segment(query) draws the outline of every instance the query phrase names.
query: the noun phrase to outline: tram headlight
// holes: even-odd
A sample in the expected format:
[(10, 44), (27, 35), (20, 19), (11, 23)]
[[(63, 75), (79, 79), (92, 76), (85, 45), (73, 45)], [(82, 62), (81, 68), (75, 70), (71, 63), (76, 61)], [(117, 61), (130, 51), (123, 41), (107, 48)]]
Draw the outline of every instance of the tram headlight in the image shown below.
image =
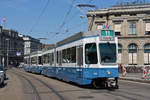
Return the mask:
[(107, 71), (107, 74), (110, 75), (112, 73), (109, 71)]

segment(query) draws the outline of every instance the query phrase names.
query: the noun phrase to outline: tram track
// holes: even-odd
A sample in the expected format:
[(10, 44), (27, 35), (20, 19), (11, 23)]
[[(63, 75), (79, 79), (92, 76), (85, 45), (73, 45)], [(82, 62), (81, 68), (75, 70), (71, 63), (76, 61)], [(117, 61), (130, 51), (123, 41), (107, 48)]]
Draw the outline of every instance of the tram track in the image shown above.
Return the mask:
[[(52, 86), (50, 86), (50, 85), (43, 81), (44, 81), (32, 75), (30, 75), (26, 73), (21, 71), (18, 71), (18, 70), (13, 70), (16, 71), (16, 72), (11, 71), (12, 73), (14, 73), (14, 74), (18, 74), (18, 75), (23, 76), (23, 75), (26, 75), (24, 77), (26, 76), (34, 79), (40, 82), (41, 84), (43, 84), (45, 87), (48, 88), (50, 91), (52, 91), (52, 93), (54, 93), (59, 98), (59, 100), (66, 100), (65, 98), (55, 90)], [(30, 82), (32, 85), (31, 86), (33, 85), (33, 89), (35, 90), (35, 93), (37, 93), (36, 95), (37, 95), (37, 96), (39, 99), (36, 99), (36, 100), (42, 100), (40, 99), (41, 98), (40, 95), (38, 95), (39, 94), (38, 91), (36, 91), (38, 89), (34, 88), (34, 85), (32, 84), (30, 80), (27, 80), (30, 81)], [(16, 72), (18, 72), (16, 73)], [(21, 73), (19, 74), (19, 73)], [(24, 74), (22, 75), (22, 74)], [(27, 79), (27, 78), (26, 78)]]
[(109, 89), (111, 90), (107, 89), (109, 90), (98, 90), (94, 92), (91, 93), (106, 93), (104, 95), (108, 96), (109, 95), (117, 97), (121, 97), (125, 99), (132, 100), (140, 100), (137, 98), (145, 98), (147, 100), (149, 99), (149, 97), (138, 93), (134, 93), (130, 91), (126, 91), (123, 89), (113, 90)]
[[(33, 78), (39, 81), (46, 86), (48, 87), (46, 88), (48, 88), (54, 92), (60, 99), (60, 100), (64, 100), (66, 99), (62, 98), (62, 96), (56, 91), (46, 83), (41, 80), (38, 78), (34, 76), (30, 75), (28, 75), (28, 74), (21, 71), (17, 71), (19, 72), (27, 75), (28, 76)], [(106, 93), (113, 96), (117, 96), (130, 100), (136, 100), (136, 98), (124, 95), (120, 93), (113, 91), (114, 92), (110, 91), (106, 91), (108, 92), (104, 92)], [(123, 91), (118, 91), (121, 92)]]
[(16, 75), (21, 79), (22, 78), (28, 82), (28, 83), (31, 87), (33, 91), (34, 96), (35, 94), (36, 99), (34, 100), (41, 100), (41, 99), (40, 95), (38, 91), (31, 81), (29, 79), (22, 75), (15, 72), (9, 71), (12, 73)]
[[(144, 98), (148, 99), (147, 95), (146, 98), (144, 95), (136, 93), (133, 93), (129, 91), (125, 91), (124, 89), (114, 90), (104, 90), (104, 92), (102, 88), (102, 90), (100, 89), (101, 90), (98, 89), (97, 91), (97, 89), (93, 91), (94, 90), (88, 89), (91, 93), (102, 93), (100, 92), (104, 93), (104, 95), (108, 96), (112, 96), (116, 98), (117, 99), (124, 98), (122, 99), (133, 100), (137, 100), (137, 98)], [(22, 74), (27, 77), (33, 78), (33, 79), (38, 81), (48, 88), (50, 91), (51, 89), (51, 93), (52, 91), (59, 99), (56, 100), (67, 100), (60, 94), (61, 92), (60, 91), (56, 91), (50, 84), (51, 83), (47, 83), (44, 81), (39, 77), (34, 76), (31, 74), (30, 76), (30, 74), (20, 70), (14, 70), (15, 72), (13, 73), (18, 73), (19, 74), (18, 77), (21, 73)]]
[[(19, 72), (27, 75), (28, 76), (32, 77), (37, 80), (44, 84), (46, 86), (54, 92), (60, 99), (60, 100), (64, 100), (66, 99), (62, 98), (62, 96), (56, 91), (46, 83), (37, 78), (37, 77), (29, 75), (23, 72), (19, 71)], [(110, 91), (106, 91), (108, 92), (104, 92), (106, 93), (113, 96), (117, 96), (130, 100), (136, 100), (136, 98), (124, 95), (120, 93), (116, 92), (112, 91), (114, 92)], [(119, 92), (120, 92), (120, 91), (119, 90)]]

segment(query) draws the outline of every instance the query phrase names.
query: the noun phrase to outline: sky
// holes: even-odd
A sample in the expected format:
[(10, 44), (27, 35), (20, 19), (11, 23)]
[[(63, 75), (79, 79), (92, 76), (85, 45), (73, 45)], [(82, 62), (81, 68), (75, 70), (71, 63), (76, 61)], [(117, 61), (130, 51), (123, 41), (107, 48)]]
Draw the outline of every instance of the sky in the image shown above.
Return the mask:
[[(81, 4), (89, 4), (96, 5), (96, 9), (106, 8), (119, 3), (119, 2), (136, 1), (134, 0), (0, 0), (0, 25), (2, 25), (4, 29), (12, 29), (18, 31), (20, 35), (21, 34), (27, 35), (31, 36), (35, 38), (44, 38), (40, 40), (44, 43), (48, 43), (51, 44), (56, 43), (56, 42), (66, 38), (78, 32), (83, 31), (87, 31), (88, 29), (88, 21), (86, 15), (88, 9), (84, 7), (84, 10), (82, 10), (76, 5)], [(4, 17), (6, 18), (6, 22), (5, 23), (1, 22)], [(150, 0), (145, 0), (149, 3)], [(93, 9), (94, 8), (90, 9), (93, 10)]]

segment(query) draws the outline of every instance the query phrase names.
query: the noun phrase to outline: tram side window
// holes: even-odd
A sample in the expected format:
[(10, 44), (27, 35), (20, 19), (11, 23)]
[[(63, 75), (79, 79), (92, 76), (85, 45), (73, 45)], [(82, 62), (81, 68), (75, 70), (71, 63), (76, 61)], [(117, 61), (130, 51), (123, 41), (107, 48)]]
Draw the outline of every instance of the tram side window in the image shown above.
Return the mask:
[(44, 55), (42, 55), (42, 62), (44, 65)]
[(62, 65), (62, 52), (60, 50), (58, 53), (58, 61), (59, 65)]
[(52, 53), (52, 63), (54, 63), (54, 53)]
[(37, 57), (32, 57), (31, 60), (32, 65), (33, 64), (37, 64)]
[(76, 47), (72, 47), (71, 50), (71, 63), (76, 63)]
[(50, 53), (50, 65), (52, 65), (54, 60), (53, 59), (54, 55), (53, 57), (53, 53)]
[(64, 63), (68, 62), (66, 61), (67, 57), (67, 49), (64, 49), (62, 52), (62, 60), (63, 58), (62, 62)]
[(41, 56), (39, 56), (38, 63), (41, 64), (42, 64), (42, 60)]
[(57, 52), (57, 64), (58, 62), (58, 50)]
[(49, 65), (50, 61), (50, 53), (48, 53), (48, 55), (47, 59), (49, 60), (47, 62)]
[(43, 62), (46, 64), (48, 59), (47, 58), (47, 53), (46, 55), (45, 53)]
[(65, 63), (76, 63), (76, 47), (71, 47), (73, 48), (68, 48), (63, 50), (62, 53), (62, 62)]
[(49, 53), (45, 55), (45, 63), (48, 64), (49, 64), (49, 60), (50, 54)]
[(77, 49), (77, 60), (78, 58), (77, 63), (79, 66), (83, 65), (83, 46), (79, 46)]
[(60, 66), (62, 63), (62, 52), (61, 51), (57, 51), (57, 62)]
[(90, 44), (86, 44), (85, 47), (85, 63), (88, 64), (97, 64), (98, 63), (97, 54), (96, 43), (88, 43)]
[(33, 58), (31, 58), (31, 64), (33, 64)]

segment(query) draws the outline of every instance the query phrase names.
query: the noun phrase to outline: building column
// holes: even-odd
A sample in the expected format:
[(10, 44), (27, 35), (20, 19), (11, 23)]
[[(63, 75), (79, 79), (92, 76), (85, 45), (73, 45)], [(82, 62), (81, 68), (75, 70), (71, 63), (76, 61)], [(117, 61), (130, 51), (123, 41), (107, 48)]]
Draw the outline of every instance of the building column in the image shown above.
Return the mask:
[(122, 52), (121, 61), (123, 65), (127, 65), (129, 61), (128, 50), (129, 49), (123, 49)]
[(137, 53), (137, 65), (144, 65), (144, 50), (143, 49), (139, 49)]
[(143, 35), (142, 36), (146, 33), (144, 33), (144, 27), (143, 29), (144, 24), (142, 19), (139, 19), (138, 23), (135, 25), (137, 25), (136, 30), (136, 34), (139, 36)]
[(129, 26), (128, 28), (128, 23), (127, 19), (124, 19), (124, 20), (121, 25), (122, 25), (121, 28), (121, 35), (123, 36), (127, 36), (129, 32), (128, 33), (129, 28), (128, 30)]

